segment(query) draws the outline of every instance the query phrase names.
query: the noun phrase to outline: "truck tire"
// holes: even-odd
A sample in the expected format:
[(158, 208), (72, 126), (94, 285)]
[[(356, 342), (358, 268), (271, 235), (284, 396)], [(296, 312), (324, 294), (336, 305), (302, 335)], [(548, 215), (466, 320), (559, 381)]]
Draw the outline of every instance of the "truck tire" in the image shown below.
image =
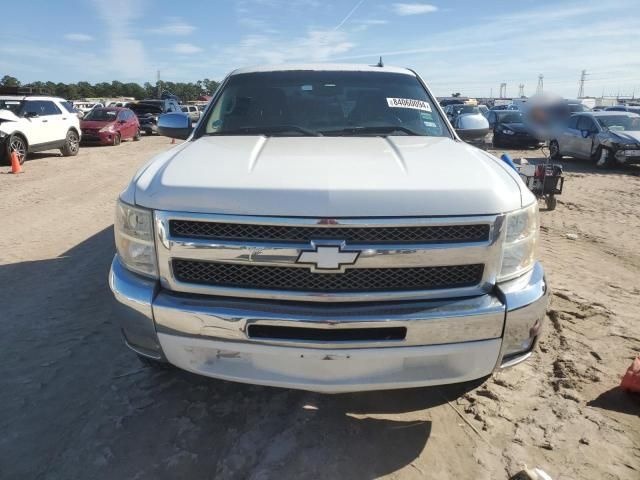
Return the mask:
[(549, 144), (549, 155), (551, 160), (555, 161), (559, 161), (562, 159), (562, 155), (560, 153), (559, 145), (557, 141), (555, 140), (551, 140)]
[(9, 165), (11, 164), (11, 153), (15, 151), (18, 157), (18, 162), (22, 165), (26, 159), (28, 154), (28, 148), (26, 140), (22, 136), (17, 134), (12, 134), (6, 144), (6, 150), (4, 153), (4, 162)]
[(73, 129), (69, 129), (67, 133), (64, 146), (60, 150), (63, 156), (67, 157), (77, 155), (79, 150), (79, 137), (77, 132)]

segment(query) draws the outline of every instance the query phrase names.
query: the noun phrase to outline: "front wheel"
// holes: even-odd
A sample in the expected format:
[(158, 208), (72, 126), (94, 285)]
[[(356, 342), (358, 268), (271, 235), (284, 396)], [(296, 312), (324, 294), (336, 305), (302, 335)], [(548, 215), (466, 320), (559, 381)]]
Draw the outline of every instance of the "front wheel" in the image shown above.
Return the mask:
[(6, 156), (6, 161), (9, 165), (11, 161), (11, 155), (14, 151), (16, 153), (18, 160), (21, 166), (27, 158), (28, 149), (27, 144), (24, 138), (19, 135), (13, 134), (9, 139), (7, 143)]
[(609, 168), (613, 165), (614, 161), (613, 160), (613, 155), (611, 151), (603, 147), (599, 147), (594, 156), (596, 163), (596, 167), (600, 169), (604, 169)]
[(66, 137), (64, 146), (60, 150), (63, 156), (67, 157), (68, 156), (74, 156), (78, 154), (79, 148), (79, 143), (80, 143), (78, 134), (73, 130), (69, 130)]
[(115, 146), (116, 146), (120, 145), (121, 141), (121, 137), (120, 134), (115, 134), (113, 137), (112, 141), (112, 145)]
[(558, 142), (556, 140), (552, 140), (549, 145), (549, 155), (551, 160), (556, 161), (560, 161), (562, 158)]
[(134, 141), (139, 141), (141, 138), (141, 132), (139, 128), (136, 132), (135, 136), (133, 138)]

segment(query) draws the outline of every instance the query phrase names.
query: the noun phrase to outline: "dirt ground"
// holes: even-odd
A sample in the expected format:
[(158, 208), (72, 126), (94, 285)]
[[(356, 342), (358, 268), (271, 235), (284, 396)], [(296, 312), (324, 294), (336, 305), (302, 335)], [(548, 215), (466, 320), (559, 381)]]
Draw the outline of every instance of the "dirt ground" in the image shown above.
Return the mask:
[[(607, 172), (595, 171), (590, 164), (565, 159), (566, 189), (555, 212), (542, 212), (541, 255), (554, 293), (544, 336), (535, 355), (526, 363), (471, 385), (335, 396), (244, 385), (202, 378), (178, 370), (159, 372), (143, 367), (122, 343), (113, 313), (114, 301), (107, 285), (107, 273), (113, 253), (112, 222), (115, 198), (138, 167), (153, 154), (170, 147), (168, 138), (154, 137), (116, 147), (83, 148), (75, 159), (39, 153), (25, 165), (26, 174), (11, 176), (3, 166), (0, 173), (0, 479), (325, 478), (505, 479), (524, 465), (541, 467), (555, 479), (640, 479), (640, 400), (617, 390), (622, 373), (640, 351), (640, 252), (640, 168), (631, 167)], [(540, 158), (539, 151), (512, 152), (515, 157)]]

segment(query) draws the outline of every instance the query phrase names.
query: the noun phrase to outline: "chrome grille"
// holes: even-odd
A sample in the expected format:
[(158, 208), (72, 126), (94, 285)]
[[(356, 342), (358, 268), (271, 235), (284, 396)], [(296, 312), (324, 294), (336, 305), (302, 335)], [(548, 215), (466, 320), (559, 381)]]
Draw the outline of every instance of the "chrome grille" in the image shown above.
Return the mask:
[(419, 226), (358, 227), (324, 226), (301, 226), (208, 222), (188, 220), (170, 220), (170, 233), (175, 238), (194, 238), (218, 240), (256, 242), (307, 243), (312, 240), (337, 239), (345, 241), (350, 244), (389, 244), (418, 243), (423, 244), (480, 242), (489, 240), (490, 225), (486, 224), (437, 225)]
[(174, 277), (179, 281), (221, 287), (318, 292), (360, 292), (432, 290), (436, 289), (469, 287), (479, 283), (483, 274), (484, 264), (476, 264), (427, 267), (401, 268), (368, 268), (350, 269), (343, 273), (312, 273), (308, 268), (232, 264), (181, 259), (172, 259)]

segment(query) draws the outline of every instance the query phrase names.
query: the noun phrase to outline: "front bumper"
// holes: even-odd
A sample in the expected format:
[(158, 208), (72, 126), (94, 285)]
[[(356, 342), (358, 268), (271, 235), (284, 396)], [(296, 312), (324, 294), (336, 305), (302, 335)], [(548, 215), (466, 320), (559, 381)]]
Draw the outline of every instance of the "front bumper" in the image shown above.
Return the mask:
[[(500, 285), (490, 294), (472, 298), (417, 302), (393, 302), (330, 306), (177, 294), (160, 289), (158, 282), (142, 278), (126, 270), (116, 255), (110, 273), (110, 285), (119, 303), (118, 316), (127, 345), (141, 355), (167, 361), (185, 370), (212, 377), (241, 382), (330, 393), (415, 387), (468, 381), (489, 375), (497, 368), (513, 365), (529, 357), (539, 335), (547, 306), (549, 294), (541, 264), (522, 277)], [(324, 329), (392, 327), (402, 325), (408, 330), (403, 340), (321, 342), (302, 340), (250, 338), (247, 332), (250, 325), (291, 326)]]
[(88, 133), (83, 132), (82, 136), (81, 143), (86, 144), (91, 144), (109, 145), (113, 142), (113, 138), (118, 132), (110, 132)]
[(141, 122), (140, 125), (140, 130), (145, 132), (146, 133), (156, 133), (158, 130), (157, 125), (156, 123), (148, 122)]

